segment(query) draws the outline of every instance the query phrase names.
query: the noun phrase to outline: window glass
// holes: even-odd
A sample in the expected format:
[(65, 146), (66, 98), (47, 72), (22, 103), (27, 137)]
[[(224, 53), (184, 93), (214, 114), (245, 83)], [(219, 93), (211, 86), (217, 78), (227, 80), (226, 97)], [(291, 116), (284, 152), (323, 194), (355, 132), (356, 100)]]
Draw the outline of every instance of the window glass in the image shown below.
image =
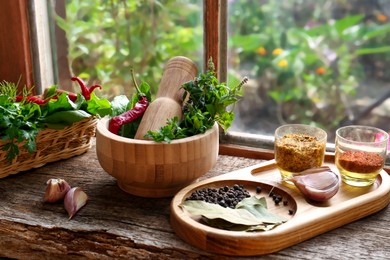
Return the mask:
[[(62, 46), (62, 42), (57, 42), (57, 59), (66, 54), (68, 64), (58, 62), (59, 80), (62, 70), (69, 70), (68, 75), (76, 75), (91, 83), (100, 83), (103, 87), (102, 95), (109, 99), (120, 94), (131, 95), (134, 91), (130, 70), (134, 70), (138, 81), (146, 81), (152, 88), (152, 93), (155, 94), (162, 75), (163, 66), (171, 57), (179, 55), (188, 57), (201, 66), (203, 62), (203, 43), (202, 0), (184, 0), (176, 1), (172, 0), (158, 1), (112, 0), (69, 0), (67, 1), (54, 1), (57, 25), (66, 32), (66, 40), (69, 46)], [(72, 84), (69, 79), (68, 83)]]
[(369, 1), (352, 0), (346, 1), (312, 0), (292, 0), (288, 1), (268, 0), (257, 1), (249, 0), (230, 0), (228, 7), (228, 85), (237, 84), (242, 77), (248, 76), (250, 80), (245, 86), (243, 98), (235, 108), (236, 117), (231, 130), (246, 133), (272, 135), (278, 126), (288, 123), (299, 123), (316, 125), (328, 131), (328, 141), (333, 143), (335, 130), (342, 125), (355, 124), (372, 125), (390, 132), (390, 59), (390, 2), (377, 0)]

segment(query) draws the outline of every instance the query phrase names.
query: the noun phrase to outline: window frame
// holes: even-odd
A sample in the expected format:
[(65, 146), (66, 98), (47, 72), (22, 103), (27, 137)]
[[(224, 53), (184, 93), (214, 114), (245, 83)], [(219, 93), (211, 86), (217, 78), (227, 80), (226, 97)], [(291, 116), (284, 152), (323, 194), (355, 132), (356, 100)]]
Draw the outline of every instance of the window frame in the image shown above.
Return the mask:
[[(226, 82), (227, 76), (227, 58), (228, 34), (227, 29), (228, 15), (228, 5), (227, 0), (204, 0), (204, 47), (205, 51), (204, 62), (204, 68), (207, 68), (207, 62), (210, 57), (213, 59), (219, 81)], [(274, 137), (266, 135), (247, 134), (245, 133), (228, 131), (227, 134), (220, 130), (220, 153), (222, 154), (263, 159), (273, 159), (273, 153)]]
[(25, 85), (28, 89), (34, 84), (33, 75), (32, 56), (30, 51), (32, 43), (30, 40), (31, 38), (29, 30), (29, 21), (27, 12), (28, 8), (28, 0), (5, 1), (1, 1), (0, 18), (0, 33), (4, 36), (0, 42), (0, 59), (3, 61), (0, 66), (0, 80), (17, 83), (19, 84), (19, 91), (22, 91)]
[(52, 39), (49, 24), (49, 9), (50, 1), (28, 1), (28, 11), (30, 23), (30, 32), (32, 45), (31, 45), (33, 73), (35, 86), (35, 94), (42, 94), (45, 87), (53, 85), (55, 81), (55, 75), (54, 70), (55, 70), (53, 58), (53, 51)]

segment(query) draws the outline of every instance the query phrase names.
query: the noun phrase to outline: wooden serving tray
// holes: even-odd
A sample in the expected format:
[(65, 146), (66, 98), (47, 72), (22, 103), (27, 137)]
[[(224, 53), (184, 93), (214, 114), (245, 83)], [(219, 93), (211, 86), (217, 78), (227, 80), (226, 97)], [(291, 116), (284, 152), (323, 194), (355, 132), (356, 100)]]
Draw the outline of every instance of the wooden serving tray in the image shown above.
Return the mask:
[[(387, 206), (390, 201), (390, 176), (382, 170), (375, 183), (368, 187), (352, 187), (341, 182), (339, 192), (328, 201), (320, 203), (306, 200), (295, 186), (281, 181), (281, 177), (274, 160), (267, 162), (228, 173), (192, 184), (184, 188), (176, 194), (171, 203), (171, 225), (176, 234), (188, 243), (203, 250), (213, 253), (236, 256), (248, 256), (268, 254), (288, 247), (376, 212)], [(268, 208), (271, 212), (286, 216), (289, 220), (270, 231), (254, 232), (230, 231), (214, 228), (200, 223), (199, 218), (193, 216), (178, 206), (192, 193), (197, 190), (209, 187), (217, 188), (241, 183), (251, 194), (260, 197), (266, 197)], [(268, 194), (271, 190), (275, 193), (280, 195), (289, 202), (286, 206), (282, 202), (277, 206)], [(332, 163), (324, 163), (337, 173), (337, 167)], [(256, 195), (256, 189), (259, 185), (262, 189), (261, 193)]]

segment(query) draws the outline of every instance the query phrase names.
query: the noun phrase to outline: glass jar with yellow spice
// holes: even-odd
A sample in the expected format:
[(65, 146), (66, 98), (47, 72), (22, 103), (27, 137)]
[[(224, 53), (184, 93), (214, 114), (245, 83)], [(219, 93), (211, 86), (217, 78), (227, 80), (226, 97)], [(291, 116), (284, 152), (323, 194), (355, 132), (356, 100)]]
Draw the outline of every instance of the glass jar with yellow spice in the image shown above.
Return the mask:
[(294, 173), (298, 173), (311, 168), (319, 167), (323, 164), (327, 139), (327, 133), (320, 128), (308, 125), (298, 124), (287, 124), (289, 125), (284, 125), (276, 129), (275, 134), (275, 158), (276, 164), (281, 173), (282, 179), (285, 180), (291, 177)]

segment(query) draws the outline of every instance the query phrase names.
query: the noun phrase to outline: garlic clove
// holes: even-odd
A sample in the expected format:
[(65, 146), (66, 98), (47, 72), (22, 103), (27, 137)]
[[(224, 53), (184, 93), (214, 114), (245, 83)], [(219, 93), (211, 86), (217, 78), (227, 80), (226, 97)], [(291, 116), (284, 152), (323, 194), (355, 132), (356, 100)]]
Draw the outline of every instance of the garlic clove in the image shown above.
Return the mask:
[(293, 176), (290, 180), (294, 183), (297, 188), (309, 199), (315, 201), (319, 201), (319, 202), (328, 200), (334, 196), (338, 192), (339, 188), (339, 178), (337, 174), (332, 171), (329, 167), (321, 167), (317, 168), (310, 169)]
[(69, 184), (63, 179), (55, 178), (51, 179), (50, 179), (45, 183), (47, 184), (44, 196), (44, 202), (54, 203), (64, 199), (64, 198), (66, 194), (71, 188)]
[(64, 202), (64, 206), (69, 215), (69, 219), (72, 219), (79, 209), (83, 207), (87, 202), (88, 198), (87, 194), (79, 187), (74, 187), (69, 190), (65, 196)]

